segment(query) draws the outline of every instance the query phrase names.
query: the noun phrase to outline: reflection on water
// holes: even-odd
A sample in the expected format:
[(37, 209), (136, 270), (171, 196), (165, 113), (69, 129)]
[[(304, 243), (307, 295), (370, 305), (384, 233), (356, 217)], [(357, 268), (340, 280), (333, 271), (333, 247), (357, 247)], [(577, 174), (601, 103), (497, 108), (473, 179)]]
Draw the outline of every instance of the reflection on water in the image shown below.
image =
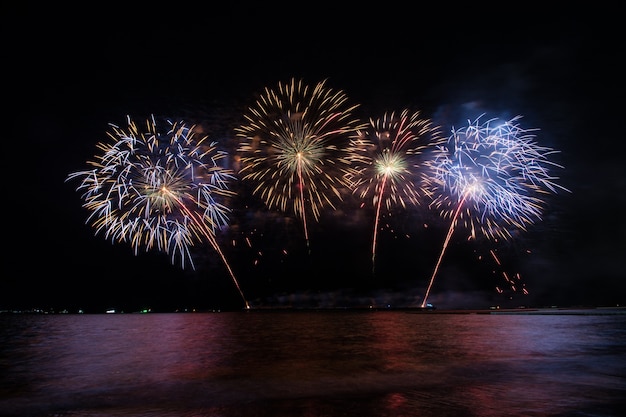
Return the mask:
[(394, 416), (614, 416), (626, 403), (626, 315), (533, 315), (439, 314), (386, 311), (260, 312), (88, 315), (0, 315), (0, 416), (186, 416), (273, 416)]

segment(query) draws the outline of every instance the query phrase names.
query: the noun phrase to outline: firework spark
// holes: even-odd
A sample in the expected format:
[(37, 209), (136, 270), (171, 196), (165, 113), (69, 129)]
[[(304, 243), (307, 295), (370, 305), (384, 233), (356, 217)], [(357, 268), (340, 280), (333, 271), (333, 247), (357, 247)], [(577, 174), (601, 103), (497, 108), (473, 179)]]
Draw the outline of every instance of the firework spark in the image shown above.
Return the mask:
[(170, 255), (172, 264), (179, 258), (183, 269), (187, 260), (195, 270), (189, 248), (206, 239), (220, 256), (246, 305), (249, 306), (231, 268), (217, 242), (216, 231), (228, 225), (229, 208), (218, 200), (232, 196), (228, 185), (235, 177), (231, 171), (217, 164), (227, 154), (217, 150), (215, 142), (206, 143), (207, 136), (196, 139), (194, 126), (188, 127), (184, 123), (168, 121), (169, 129), (165, 134), (159, 132), (154, 117), (148, 119), (144, 131), (128, 116), (128, 129), (111, 124), (111, 129), (107, 134), (111, 141), (97, 144), (101, 153), (87, 163), (94, 168), (71, 173), (66, 180), (81, 179), (76, 191), (82, 191), (83, 206), (91, 213), (86, 220), (95, 230), (114, 242), (129, 242), (136, 256), (141, 247), (148, 251), (155, 248)]
[(520, 115), (504, 123), (494, 118), (481, 123), (480, 116), (474, 121), (469, 121), (467, 126), (457, 130), (453, 129), (446, 145), (440, 146), (428, 164), (431, 172), (424, 185), (433, 199), (431, 206), (439, 210), (444, 218), (450, 219), (450, 226), (423, 300), (422, 307), (426, 305), (430, 291), (444, 254), (455, 228), (460, 226), (470, 230), (470, 237), (475, 239), (477, 232), (491, 239), (508, 239), (512, 237), (511, 230), (525, 230), (531, 224), (540, 220), (545, 203), (543, 196), (559, 190), (570, 191), (555, 182), (559, 179), (550, 174), (550, 169), (561, 166), (550, 161), (549, 157), (558, 151), (537, 144), (534, 133), (537, 129), (522, 129), (519, 124)]
[(419, 111), (411, 112), (406, 108), (400, 113), (385, 113), (383, 117), (376, 120), (371, 119), (368, 127), (358, 131), (351, 143), (352, 160), (354, 169), (348, 176), (353, 188), (353, 193), (363, 200), (370, 200), (375, 210), (375, 215), (372, 245), (372, 272), (375, 272), (375, 262), (377, 238), (382, 205), (389, 211), (396, 206), (405, 208), (409, 205), (418, 205), (424, 193), (415, 185), (417, 177), (421, 170), (427, 149), (441, 144), (444, 140), (439, 134), (439, 129), (428, 119), (422, 118)]
[(265, 88), (264, 92), (247, 111), (244, 124), (235, 129), (236, 135), (242, 140), (239, 147), (242, 179), (256, 184), (252, 194), (259, 195), (268, 208), (293, 213), (302, 220), (306, 242), (309, 247), (307, 220), (308, 212), (318, 221), (323, 207), (335, 208), (333, 200), (342, 201), (342, 191), (349, 189), (345, 176), (351, 168), (348, 149), (351, 134), (362, 126), (351, 113), (359, 106), (348, 104), (348, 98), (344, 92), (327, 88), (324, 80), (312, 87), (293, 79), (287, 83), (279, 83), (277, 89)]

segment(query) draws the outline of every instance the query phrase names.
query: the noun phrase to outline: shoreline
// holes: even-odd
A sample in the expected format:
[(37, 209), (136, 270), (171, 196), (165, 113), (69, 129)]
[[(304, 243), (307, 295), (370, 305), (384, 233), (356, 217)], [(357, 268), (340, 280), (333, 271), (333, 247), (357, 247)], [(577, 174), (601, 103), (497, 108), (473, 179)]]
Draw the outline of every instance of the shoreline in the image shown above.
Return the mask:
[(129, 312), (112, 310), (97, 312), (85, 312), (81, 311), (71, 312), (66, 310), (56, 311), (50, 311), (38, 309), (26, 310), (0, 310), (0, 315), (62, 315), (123, 314), (191, 314), (226, 313), (241, 312), (249, 314), (260, 313), (295, 313), (318, 312), (404, 312), (410, 314), (473, 314), (496, 315), (626, 315), (626, 306), (616, 306), (586, 307), (548, 307), (532, 308), (528, 307), (508, 308), (460, 309), (447, 309), (412, 307), (336, 307), (332, 308), (298, 307), (257, 307), (241, 310), (217, 309), (189, 309), (170, 311), (158, 311), (146, 310)]

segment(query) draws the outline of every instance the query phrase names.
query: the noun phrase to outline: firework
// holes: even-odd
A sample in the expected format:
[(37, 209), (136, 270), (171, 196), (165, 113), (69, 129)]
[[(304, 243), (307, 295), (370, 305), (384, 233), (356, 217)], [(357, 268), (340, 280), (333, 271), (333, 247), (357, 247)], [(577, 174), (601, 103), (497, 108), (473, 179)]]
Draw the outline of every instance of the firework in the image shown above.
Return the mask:
[(446, 144), (438, 147), (434, 157), (428, 163), (429, 174), (424, 185), (433, 199), (431, 206), (439, 210), (444, 218), (450, 219), (450, 225), (439, 257), (431, 277), (422, 305), (424, 307), (444, 254), (455, 228), (462, 227), (470, 230), (470, 237), (475, 239), (477, 232), (490, 239), (508, 239), (512, 237), (511, 230), (525, 230), (531, 224), (540, 220), (545, 203), (544, 198), (548, 193), (567, 189), (557, 184), (558, 178), (550, 175), (550, 169), (561, 166), (550, 161), (548, 157), (557, 152), (550, 148), (539, 146), (535, 140), (534, 130), (522, 129), (519, 124), (520, 115), (504, 123), (494, 118), (481, 123), (480, 116), (474, 122), (469, 121), (467, 126), (457, 130), (453, 129)]
[(375, 211), (372, 245), (372, 269), (374, 273), (378, 228), (381, 210), (383, 206), (389, 211), (398, 206), (405, 208), (409, 205), (418, 205), (423, 192), (415, 184), (422, 167), (426, 150), (442, 143), (443, 139), (439, 134), (438, 127), (433, 126), (430, 120), (422, 118), (419, 111), (411, 112), (406, 108), (399, 114), (386, 112), (383, 117), (376, 120), (370, 119), (370, 124), (364, 129), (357, 132), (351, 144), (352, 160), (354, 169), (348, 176), (353, 188), (353, 193), (363, 200), (371, 201)]
[(307, 247), (309, 243), (307, 217), (310, 213), (317, 222), (323, 207), (335, 208), (335, 202), (343, 199), (342, 192), (349, 188), (344, 175), (351, 169), (348, 148), (351, 134), (361, 127), (352, 113), (358, 106), (349, 104), (345, 92), (327, 88), (324, 80), (312, 87), (293, 79), (287, 83), (279, 83), (276, 89), (267, 88), (245, 114), (245, 123), (234, 130), (241, 141), (239, 148), (242, 180), (254, 183), (253, 193), (261, 198), (268, 208), (293, 213), (302, 220)]
[(147, 251), (154, 249), (171, 255), (172, 264), (179, 258), (183, 269), (187, 260), (195, 270), (190, 248), (206, 239), (219, 254), (245, 303), (249, 307), (232, 270), (217, 242), (216, 232), (228, 224), (229, 207), (218, 201), (233, 195), (228, 186), (230, 181), (235, 178), (231, 171), (217, 164), (227, 154), (217, 150), (215, 142), (206, 143), (207, 136), (196, 139), (195, 126), (188, 127), (182, 122), (167, 121), (169, 128), (165, 134), (159, 132), (154, 117), (148, 119), (143, 131), (129, 116), (127, 129), (111, 124), (111, 130), (107, 134), (111, 141), (97, 145), (101, 153), (87, 164), (94, 168), (71, 173), (66, 180), (81, 179), (76, 191), (82, 191), (83, 205), (90, 213), (87, 220), (98, 234), (103, 233), (104, 237), (115, 242), (128, 242), (136, 255), (141, 248)]

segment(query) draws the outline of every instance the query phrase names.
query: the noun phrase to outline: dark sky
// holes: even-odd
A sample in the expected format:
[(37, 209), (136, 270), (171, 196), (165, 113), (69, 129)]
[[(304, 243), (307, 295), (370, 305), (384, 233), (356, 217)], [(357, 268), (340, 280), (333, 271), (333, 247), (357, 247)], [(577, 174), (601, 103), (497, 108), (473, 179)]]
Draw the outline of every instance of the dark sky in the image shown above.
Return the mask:
[[(537, 142), (560, 151), (554, 158), (565, 167), (557, 172), (559, 183), (571, 191), (550, 195), (543, 220), (498, 248), (507, 266), (501, 270), (488, 261), (488, 243), (466, 242), (467, 232), (455, 233), (429, 300), (443, 308), (478, 308), (493, 305), (612, 305), (626, 303), (626, 169), (623, 162), (624, 46), (617, 10), (562, 9), (548, 10), (520, 5), (518, 9), (438, 6), (417, 10), (388, 2), (366, 9), (338, 11), (318, 4), (273, 10), (230, 3), (212, 11), (174, 6), (157, 10), (131, 11), (119, 8), (8, 10), (4, 27), (6, 124), (10, 134), (4, 148), (6, 181), (5, 271), (0, 280), (0, 308), (119, 309), (241, 308), (241, 298), (212, 248), (198, 248), (195, 272), (171, 264), (167, 255), (151, 253), (134, 256), (129, 246), (106, 241), (85, 224), (87, 215), (74, 182), (64, 182), (69, 173), (82, 170), (97, 151), (96, 144), (105, 139), (109, 123), (124, 124), (127, 115), (138, 121), (152, 114), (208, 123), (210, 138), (225, 141), (242, 119), (243, 112), (261, 90), (296, 77), (312, 85), (326, 79), (328, 87), (345, 91), (365, 118), (411, 106), (437, 121), (446, 132), (483, 112), (495, 117), (523, 116), (522, 125), (540, 129)], [(416, 210), (393, 210), (386, 233), (381, 233), (378, 273), (372, 277), (370, 263), (371, 219), (346, 207), (324, 215), (311, 229), (311, 254), (303, 246), (302, 229), (279, 213), (269, 213), (252, 222), (242, 195), (233, 208), (233, 227), (220, 241), (250, 302), (258, 306), (414, 305), (422, 297), (448, 227), (434, 216), (428, 231), (423, 228), (425, 220)], [(496, 291), (502, 271), (520, 271), (528, 294)], [(245, 248), (243, 238), (252, 236), (253, 248)]]

